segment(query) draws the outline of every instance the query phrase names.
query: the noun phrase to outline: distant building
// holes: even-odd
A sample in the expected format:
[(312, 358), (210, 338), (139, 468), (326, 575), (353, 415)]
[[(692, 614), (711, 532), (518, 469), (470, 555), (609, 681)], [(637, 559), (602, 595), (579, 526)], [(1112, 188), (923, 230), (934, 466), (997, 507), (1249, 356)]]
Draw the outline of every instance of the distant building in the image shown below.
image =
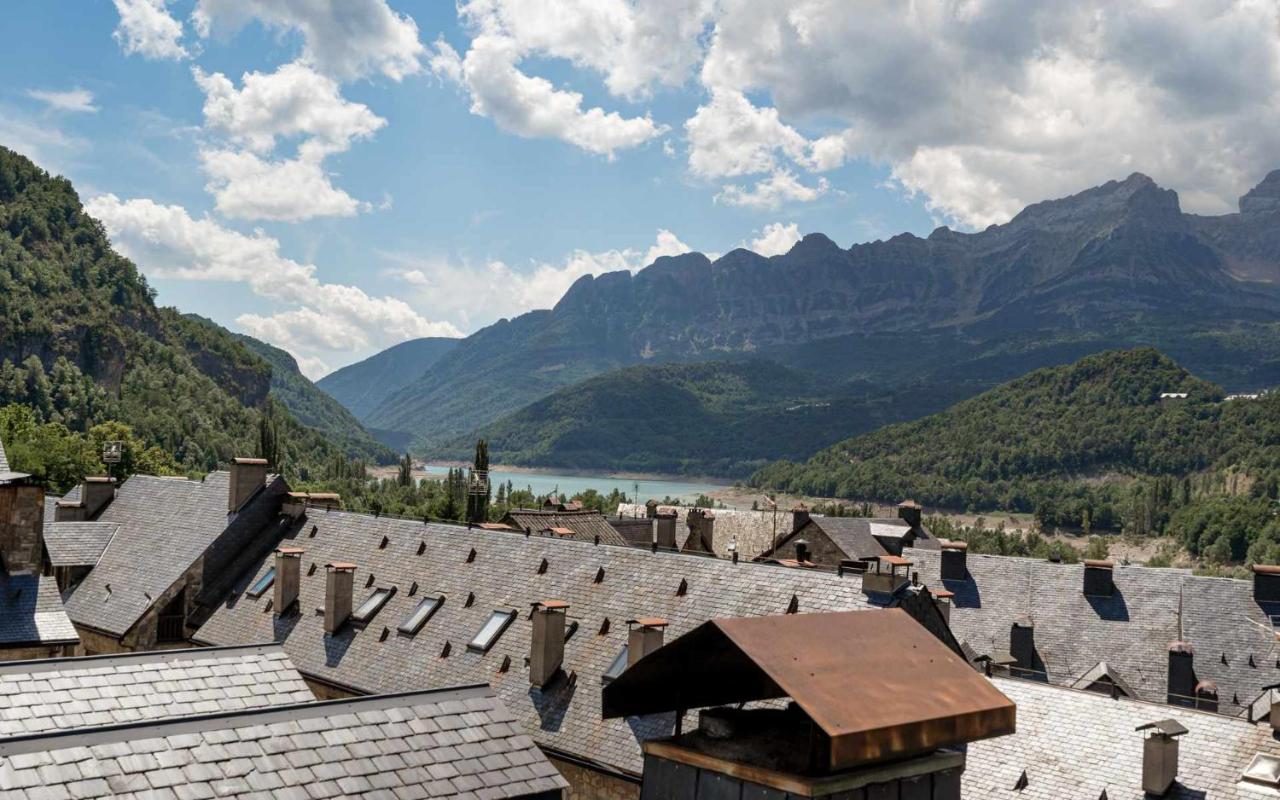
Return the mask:
[(899, 505), (897, 518), (878, 518), (810, 516), (806, 508), (798, 505), (792, 515), (793, 522), (791, 531), (780, 536), (775, 546), (768, 548), (756, 557), (760, 560), (790, 559), (831, 566), (849, 562), (863, 562), (883, 556), (902, 556), (905, 548), (936, 550), (940, 544), (923, 523), (921, 506), (909, 500)]
[(578, 503), (556, 503), (546, 503), (541, 509), (513, 509), (506, 513), (498, 523), (513, 530), (539, 536), (573, 539), (579, 541), (621, 546), (629, 544), (600, 512), (593, 509), (582, 509)]

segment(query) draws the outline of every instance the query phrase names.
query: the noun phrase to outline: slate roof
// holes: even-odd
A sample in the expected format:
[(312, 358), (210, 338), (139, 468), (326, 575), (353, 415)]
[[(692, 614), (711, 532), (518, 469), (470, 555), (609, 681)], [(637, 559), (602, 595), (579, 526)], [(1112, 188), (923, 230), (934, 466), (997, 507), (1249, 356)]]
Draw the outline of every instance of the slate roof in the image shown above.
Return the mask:
[[(334, 511), (303, 520), (287, 544), (304, 549), (299, 607), (303, 614), (282, 620), (264, 611), (270, 596), (252, 599), (242, 593), (273, 564), (269, 556), (243, 576), (195, 637), (202, 642), (222, 644), (279, 639), (303, 675), (366, 692), (391, 692), (476, 681), (489, 681), (540, 746), (631, 775), (641, 774), (640, 740), (672, 733), (674, 715), (618, 720), (601, 720), (601, 678), (627, 641), (627, 620), (654, 615), (669, 620), (666, 636), (671, 639), (710, 619), (783, 613), (795, 595), (798, 612), (837, 611), (870, 607), (859, 577), (663, 552), (518, 535)], [(557, 680), (544, 690), (531, 690), (524, 661), (530, 650), (529, 605), (547, 599), (567, 600), (569, 621), (579, 626), (566, 645), (564, 668), (576, 680)], [(364, 629), (348, 624), (332, 638), (323, 633), (323, 618), (312, 612), (324, 603), (326, 562), (355, 562), (356, 604), (377, 587), (395, 586), (398, 591)], [(516, 610), (520, 614), (487, 653), (475, 652), (466, 646), (494, 610)], [(422, 597), (443, 594), (446, 601), (416, 636), (401, 635), (396, 629)]]
[(4, 448), (3, 441), (0, 441), (0, 484), (22, 479), (30, 476), (24, 473), (12, 472)]
[[(773, 510), (725, 509), (714, 509), (715, 518), (713, 542), (714, 554), (719, 557), (728, 558), (732, 555), (727, 546), (732, 542), (736, 542), (738, 556), (749, 559), (771, 547), (774, 540), (775, 523), (779, 534), (791, 531), (794, 517), (790, 511), (780, 509), (775, 516)], [(659, 512), (674, 511), (677, 515), (677, 544), (683, 547), (689, 535), (687, 524), (688, 513), (692, 507), (662, 505), (658, 507)], [(628, 504), (619, 504), (618, 515), (624, 517), (645, 517), (647, 512), (646, 506), (638, 503)]]
[(5, 473), (10, 471), (10, 469), (4, 447), (3, 440), (0, 438), (0, 473)]
[(1104, 660), (1110, 673), (1144, 700), (1165, 702), (1168, 688), (1168, 646), (1175, 641), (1188, 641), (1195, 649), (1194, 665), (1197, 679), (1217, 682), (1220, 708), (1223, 714), (1238, 714), (1268, 685), (1280, 682), (1280, 651), (1270, 614), (1280, 614), (1280, 608), (1255, 602), (1250, 581), (1193, 576), (1188, 571), (1118, 565), (1113, 570), (1115, 593), (1110, 597), (1086, 597), (1083, 593), (1083, 565), (1056, 564), (1034, 559), (967, 554), (968, 581), (940, 581), (939, 574), (940, 553), (911, 549), (904, 551), (925, 585), (955, 592), (949, 621), (955, 635), (981, 655), (1010, 652), (1010, 629), (1015, 618), (1028, 617), (1034, 624), (1035, 648), (1051, 683), (1071, 686)]
[(307, 702), (315, 698), (278, 644), (225, 648), (202, 648), (0, 663), (0, 738), (203, 713), (222, 712)]
[(54, 522), (46, 510), (44, 529), (44, 544), (53, 567), (76, 566), (93, 566), (97, 563), (108, 543), (120, 527), (118, 524), (103, 522)]
[[(1238, 718), (1122, 699), (1023, 680), (997, 678), (994, 685), (1017, 705), (1017, 733), (970, 744), (962, 781), (963, 797), (1006, 798), (1021, 800), (1060, 800), (1064, 798), (1095, 799), (1105, 790), (1108, 800), (1142, 800), (1145, 796), (1141, 788), (1143, 734), (1134, 731), (1139, 725), (1174, 718), (1190, 731), (1177, 739), (1180, 751), (1177, 783), (1164, 797), (1185, 800), (1256, 799), (1275, 795), (1265, 789), (1240, 787), (1237, 781), (1256, 753), (1280, 757), (1280, 743), (1267, 725), (1255, 725)], [(1027, 786), (1019, 791), (1014, 788), (1025, 769)]]
[(0, 571), (0, 648), (33, 645), (73, 644), (79, 642), (79, 637), (64, 608), (55, 580), (52, 576), (37, 576), (28, 574), (6, 575)]
[(631, 546), (640, 547), (650, 547), (653, 541), (653, 520), (647, 518), (623, 517), (608, 518), (608, 522)]
[(565, 538), (566, 534), (543, 533), (552, 528), (561, 528), (573, 532), (571, 538), (581, 541), (593, 543), (598, 535), (601, 544), (620, 546), (629, 544), (616, 529), (611, 526), (602, 514), (595, 510), (577, 511), (549, 511), (522, 509), (513, 509), (501, 521), (515, 526), (521, 531), (531, 530), (534, 535), (559, 535)]
[(0, 789), (6, 797), (35, 800), (145, 797), (154, 799), (247, 796), (295, 800), (329, 797), (511, 798), (564, 789), (568, 786), (486, 686), (294, 705), (0, 740)]
[(229, 472), (212, 472), (203, 481), (136, 475), (120, 486), (113, 501), (99, 514), (97, 522), (120, 526), (95, 567), (66, 601), (67, 612), (75, 623), (122, 637), (150, 607), (153, 601), (176, 582), (238, 517), (250, 518), (258, 505), (284, 489), (283, 481), (276, 479), (236, 515), (228, 515)]

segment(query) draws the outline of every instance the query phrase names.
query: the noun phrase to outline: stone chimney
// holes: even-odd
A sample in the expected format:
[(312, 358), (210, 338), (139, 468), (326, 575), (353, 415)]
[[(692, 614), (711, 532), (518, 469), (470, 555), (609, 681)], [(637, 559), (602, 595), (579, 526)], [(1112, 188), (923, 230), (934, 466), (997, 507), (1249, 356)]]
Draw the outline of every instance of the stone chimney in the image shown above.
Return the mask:
[(641, 618), (628, 621), (629, 632), (628, 637), (628, 669), (644, 656), (662, 647), (664, 636), (664, 629), (668, 624), (667, 620), (660, 618)]
[(806, 525), (807, 525), (811, 518), (810, 512), (807, 506), (803, 503), (797, 503), (792, 510), (792, 533), (797, 532)]
[(1111, 597), (1114, 593), (1113, 571), (1114, 567), (1113, 562), (1108, 560), (1085, 560), (1083, 576), (1083, 594), (1087, 596), (1102, 597)]
[(675, 511), (659, 512), (655, 510), (654, 525), (655, 542), (659, 548), (676, 549), (676, 529), (678, 516)]
[(242, 458), (234, 458), (230, 470), (228, 506), (229, 513), (237, 512), (265, 485), (269, 462), (262, 458)]
[(1036, 663), (1035, 655), (1034, 624), (1030, 618), (1025, 616), (1015, 619), (1011, 626), (1010, 639), (1010, 654), (1015, 662), (1012, 672), (1014, 676), (1033, 677)]
[(1142, 725), (1135, 730), (1149, 732), (1144, 741), (1142, 783), (1143, 790), (1149, 796), (1164, 796), (1176, 780), (1178, 769), (1178, 756), (1179, 746), (1177, 738), (1187, 733), (1188, 729), (1175, 720), (1168, 719)]
[(42, 571), (43, 557), (44, 492), (40, 486), (25, 483), (20, 481), (0, 482), (0, 570), (9, 574), (28, 573), (38, 574)]
[(565, 632), (568, 603), (560, 600), (549, 600), (533, 604), (532, 627), (530, 658), (530, 683), (532, 687), (541, 688), (550, 682), (560, 669), (563, 661), (565, 645)]
[(1194, 669), (1194, 649), (1190, 643), (1182, 641), (1173, 641), (1168, 648), (1167, 703), (1171, 705), (1191, 708), (1196, 706), (1195, 702), (1197, 682)]
[(354, 576), (356, 565), (350, 563), (334, 562), (326, 565), (325, 626), (326, 633), (335, 634), (351, 614)]
[(645, 504), (646, 514), (646, 518), (653, 519), (657, 517), (658, 507), (658, 502), (654, 499), (650, 498)]
[(689, 541), (686, 545), (686, 550), (693, 549), (708, 552), (714, 552), (714, 531), (715, 517), (714, 512), (707, 509), (693, 508), (688, 511), (686, 518), (686, 523), (690, 531)]
[(1255, 564), (1252, 568), (1253, 572), (1254, 596), (1255, 601), (1260, 603), (1269, 602), (1280, 602), (1280, 566)]
[(921, 528), (922, 523), (922, 514), (923, 510), (921, 506), (913, 500), (906, 500), (899, 504), (897, 509), (898, 517), (906, 522), (913, 530)]
[(968, 579), (967, 560), (967, 542), (961, 541), (946, 541), (941, 544), (940, 563), (940, 576), (943, 581), (963, 581)]
[(300, 585), (302, 549), (294, 547), (280, 547), (275, 552), (274, 608), (276, 616), (284, 616), (288, 610), (298, 599)]
[(84, 477), (80, 489), (79, 500), (60, 500), (55, 504), (54, 519), (59, 522), (66, 521), (70, 522), (87, 521), (94, 519), (115, 497), (115, 478), (101, 476)]

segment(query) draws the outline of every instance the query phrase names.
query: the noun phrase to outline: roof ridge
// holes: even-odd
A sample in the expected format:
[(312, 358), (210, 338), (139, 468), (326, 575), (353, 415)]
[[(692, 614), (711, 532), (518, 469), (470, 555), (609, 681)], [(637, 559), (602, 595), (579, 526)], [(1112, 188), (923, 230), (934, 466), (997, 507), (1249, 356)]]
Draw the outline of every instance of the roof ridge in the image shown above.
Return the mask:
[(488, 684), (470, 684), (436, 689), (308, 702), (278, 706), (146, 720), (87, 728), (74, 728), (6, 738), (0, 738), (0, 756), (5, 756), (75, 747), (84, 747), (117, 742), (123, 739), (142, 739), (210, 731), (228, 727), (222, 723), (231, 720), (246, 720), (245, 724), (265, 724), (339, 714), (346, 711), (377, 710), (406, 705), (414, 698), (439, 702), (497, 696)]
[(232, 645), (129, 652), (55, 658), (33, 659), (0, 662), (0, 675), (54, 671), (64, 666), (124, 663), (145, 663), (196, 660), (213, 657), (210, 653), (224, 654), (258, 652), (285, 652), (282, 644), (274, 642), (265, 642), (256, 644)]

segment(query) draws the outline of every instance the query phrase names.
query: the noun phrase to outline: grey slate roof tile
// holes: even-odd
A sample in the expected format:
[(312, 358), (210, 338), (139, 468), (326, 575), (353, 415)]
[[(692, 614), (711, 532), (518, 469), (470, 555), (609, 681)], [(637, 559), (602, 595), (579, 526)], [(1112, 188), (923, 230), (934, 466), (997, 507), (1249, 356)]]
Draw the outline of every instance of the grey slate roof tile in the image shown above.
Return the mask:
[(39, 576), (27, 574), (9, 575), (0, 572), (0, 645), (16, 646), (26, 644), (69, 644), (79, 642), (79, 637), (64, 608), (55, 580), (52, 576)]
[[(27, 735), (92, 726), (180, 716), (190, 711), (167, 686), (173, 679), (195, 697), (209, 702), (213, 711), (230, 711), (307, 702), (314, 697), (279, 645), (212, 648), (0, 663), (0, 737)], [(229, 696), (225, 679), (207, 675), (209, 665), (245, 664), (254, 669), (258, 680), (271, 691), (245, 698)], [(126, 752), (141, 755), (143, 750), (117, 743), (104, 745), (100, 756), (119, 756)], [(101, 714), (90, 721), (81, 711), (84, 705), (103, 699)], [(158, 761), (147, 757), (152, 768), (174, 767), (173, 754), (164, 754)], [(67, 682), (76, 687), (67, 692)]]
[[(741, 562), (514, 534), (333, 511), (315, 514), (301, 523), (289, 544), (304, 549), (299, 607), (303, 614), (282, 621), (262, 611), (267, 598), (251, 599), (241, 593), (272, 564), (269, 556), (236, 582), (237, 592), (224, 600), (197, 634), (198, 640), (223, 645), (278, 637), (303, 674), (368, 693), (402, 691), (480, 681), (491, 683), (513, 713), (520, 733), (531, 732), (536, 743), (632, 774), (641, 773), (640, 740), (672, 733), (673, 715), (629, 720), (601, 720), (601, 677), (627, 640), (627, 620), (646, 615), (668, 619), (667, 637), (675, 637), (712, 618), (783, 613), (795, 593), (801, 613), (869, 608), (859, 577)], [(569, 616), (580, 628), (566, 644), (564, 670), (577, 676), (572, 686), (564, 676), (542, 691), (531, 691), (523, 662), (530, 649), (529, 605), (553, 597), (570, 603)], [(396, 586), (399, 590), (365, 629), (348, 624), (335, 636), (324, 635), (323, 618), (314, 612), (324, 604), (325, 563), (345, 560), (356, 564), (357, 603), (370, 572), (377, 586)], [(516, 610), (521, 613), (486, 654), (465, 647), (494, 609)], [(444, 594), (445, 603), (415, 637), (396, 633), (396, 626), (426, 593)], [(454, 731), (431, 734), (439, 744), (464, 742)], [(379, 632), (389, 626), (393, 634), (380, 643)], [(452, 645), (449, 657), (440, 656), (446, 641)], [(420, 586), (417, 596), (407, 595), (414, 581)], [(686, 580), (687, 592), (681, 597), (676, 589)], [(537, 571), (544, 558), (549, 566), (543, 575)], [(510, 658), (510, 669), (501, 671), (504, 658)], [(598, 633), (607, 617), (608, 633)], [(604, 581), (594, 582), (603, 567)], [(476, 560), (466, 561), (474, 547)]]
[(55, 522), (47, 507), (43, 534), (45, 547), (53, 567), (74, 566), (92, 566), (96, 564), (110, 541), (119, 528), (117, 524), (102, 522)]
[(202, 481), (136, 475), (120, 486), (113, 501), (100, 513), (97, 522), (119, 527), (92, 571), (67, 599), (67, 613), (75, 623), (118, 636), (125, 634), (152, 604), (151, 598), (157, 598), (181, 577), (238, 517), (249, 518), (257, 505), (284, 491), (283, 481), (275, 480), (237, 515), (228, 515), (229, 472), (213, 472)]
[[(258, 797), (383, 797), (388, 796), (461, 797), (467, 788), (487, 787), (492, 798), (510, 798), (526, 794), (528, 785), (476, 760), (456, 760), (453, 778), (436, 782), (402, 761), (383, 760), (378, 766), (363, 758), (325, 762), (326, 769), (299, 774), (286, 760), (266, 752), (267, 743), (286, 746), (285, 753), (311, 752), (311, 745), (298, 739), (297, 719), (317, 720), (325, 733), (346, 724), (342, 711), (401, 709), (408, 719), (431, 719), (444, 713), (442, 698), (463, 697), (476, 702), (475, 712), (486, 718), (503, 713), (500, 701), (487, 686), (477, 686), (429, 692), (273, 707), (222, 715), (153, 721), (59, 734), (0, 739), (0, 788), (11, 798), (38, 800), (65, 794), (86, 800), (131, 797), (134, 793), (157, 799), (243, 795)], [(540, 785), (542, 791), (564, 790), (568, 785), (524, 736), (486, 738), (496, 754), (528, 755), (546, 777)], [(374, 748), (398, 742), (404, 752), (424, 753), (405, 744), (403, 738), (378, 724), (357, 726), (360, 743)], [(213, 733), (232, 733), (244, 757), (206, 757), (219, 746), (210, 741)], [(165, 760), (187, 762), (183, 768), (157, 766)], [(124, 745), (124, 755), (103, 745)]]
[(534, 535), (554, 536), (558, 534), (543, 533), (549, 529), (557, 527), (572, 531), (571, 537), (579, 541), (592, 542), (598, 537), (601, 544), (620, 546), (625, 546), (629, 543), (607, 520), (601, 513), (593, 510), (571, 511), (549, 511), (522, 509), (513, 509), (503, 518), (503, 522), (515, 526), (521, 531), (529, 530)]

